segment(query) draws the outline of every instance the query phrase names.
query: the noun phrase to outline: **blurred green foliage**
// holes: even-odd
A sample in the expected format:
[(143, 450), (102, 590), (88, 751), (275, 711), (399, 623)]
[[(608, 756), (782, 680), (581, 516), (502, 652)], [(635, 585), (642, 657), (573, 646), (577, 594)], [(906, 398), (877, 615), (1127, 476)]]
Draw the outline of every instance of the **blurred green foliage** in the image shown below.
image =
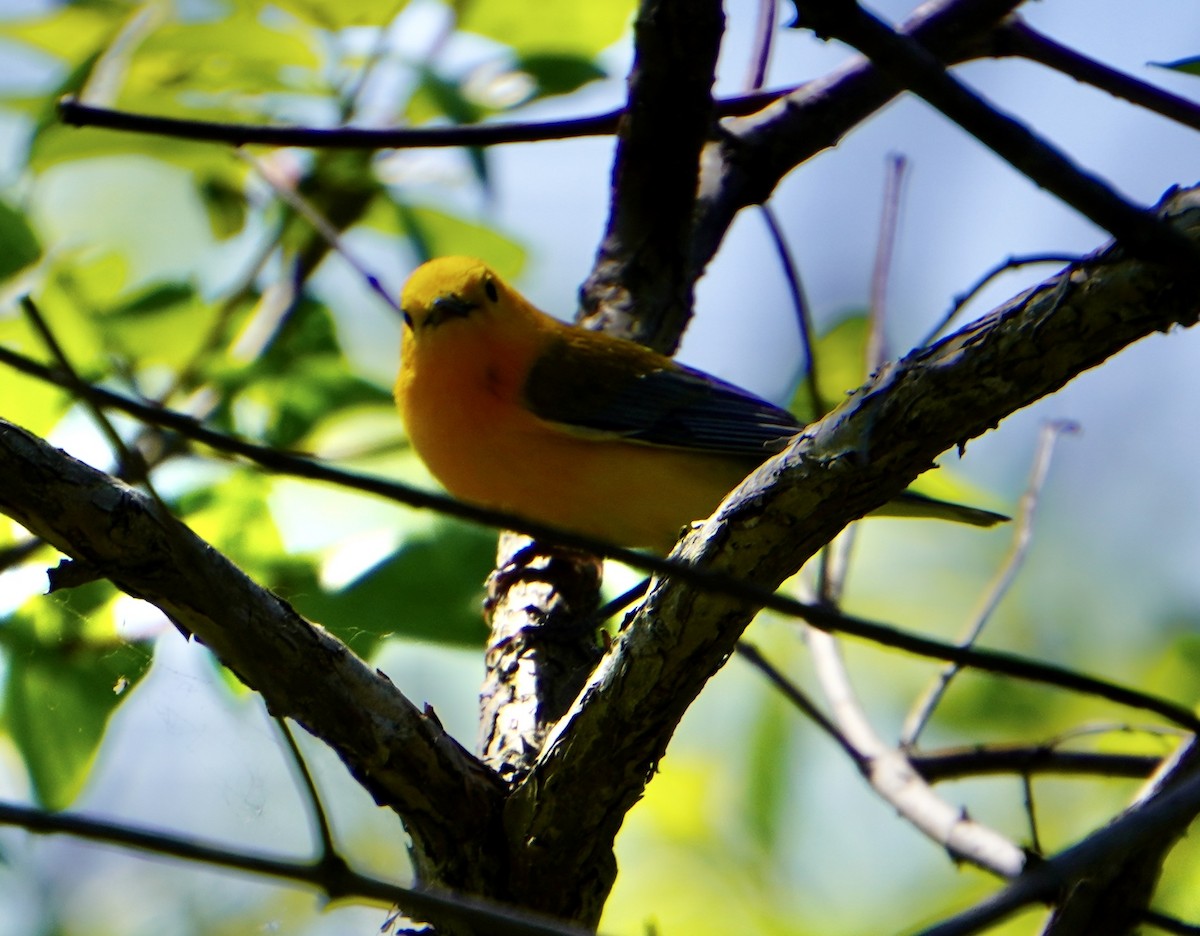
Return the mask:
[[(25, 61), (0, 96), (0, 113), (15, 121), (13, 184), (0, 198), (0, 289), (29, 293), (81, 378), (179, 409), (258, 444), (307, 452), (336, 444), (335, 461), (385, 473), (405, 472), (406, 445), (387, 386), (361, 376), (342, 346), (340, 329), (375, 331), (397, 341), (394, 313), (383, 304), (349, 310), (321, 290), (317, 272), (334, 251), (329, 241), (226, 146), (63, 126), (56, 117), (55, 100), (63, 94), (137, 113), (226, 122), (354, 123), (365, 112), (373, 123), (475, 122), (607, 77), (594, 57), (620, 37), (630, 17), (631, 3), (465, 4), (459, 28), (487, 39), (466, 56), (445, 56), (440, 34), (452, 27), (453, 9), (419, 15), (446, 20), (421, 49), (388, 28), (408, 7), (397, 0), (159, 3), (111, 1), (61, 3), (0, 21), (0, 54)], [(168, 503), (210, 543), (368, 657), (392, 636), (478, 648), (484, 636), (478, 605), (495, 544), (490, 533), (400, 510), (339, 512), (336, 522), (316, 508), (299, 543), (288, 543), (279, 526), (279, 480), (114, 414), (128, 443), (141, 445)], [(0, 635), (8, 659), (2, 723), (21, 753), (40, 802), (66, 807), (82, 787), (109, 718), (144, 671), (150, 646), (118, 637), (113, 588), (97, 585), (49, 598), (12, 596)], [(351, 150), (256, 155), (303, 196), (339, 237), (356, 246), (384, 236), (398, 270), (438, 253), (485, 255), (509, 276), (519, 275), (525, 250), (478, 215), (439, 207), (419, 180), (382, 182), (375, 154)], [(100, 453), (98, 437), (68, 393), (0, 368), (0, 414), (71, 447)], [(0, 306), (0, 344), (45, 362), (49, 351), (13, 301)], [(323, 572), (332, 555), (354, 554), (351, 542), (386, 524), (390, 548), (366, 553), (334, 582)], [(147, 259), (141, 245), (172, 241), (170, 265)], [(0, 548), (25, 542), (23, 531), (0, 524)], [(488, 154), (471, 153), (477, 181), (486, 183)], [(111, 452), (98, 466), (114, 468)]]

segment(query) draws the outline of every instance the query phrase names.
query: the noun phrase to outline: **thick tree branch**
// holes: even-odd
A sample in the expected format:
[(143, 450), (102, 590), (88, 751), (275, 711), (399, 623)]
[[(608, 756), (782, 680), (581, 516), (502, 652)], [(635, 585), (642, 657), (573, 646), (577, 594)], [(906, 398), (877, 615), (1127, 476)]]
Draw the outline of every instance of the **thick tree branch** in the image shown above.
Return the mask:
[[(808, 428), (787, 451), (764, 465), (728, 498), (715, 515), (688, 536), (672, 557), (773, 588), (793, 573), (848, 522), (889, 501), (947, 450), (989, 430), (1007, 415), (1041, 397), (1140, 338), (1177, 324), (1192, 325), (1200, 314), (1200, 285), (1191, 277), (1132, 258), (1111, 246), (1081, 268), (1068, 270), (929, 349), (921, 349), (885, 369), (826, 418)], [(574, 878), (581, 866), (608, 861), (614, 835), (663, 755), (678, 720), (713, 673), (723, 665), (758, 606), (726, 595), (704, 596), (678, 579), (659, 579), (633, 623), (622, 634), (549, 740), (537, 765), (506, 806), (506, 824), (512, 839), (529, 842), (549, 887)], [(1200, 241), (1200, 194), (1194, 189), (1167, 199), (1178, 229)]]
[(373, 670), (337, 640), (299, 616), (285, 601), (258, 585), (149, 498), (69, 456), (10, 423), (0, 420), (0, 510), (70, 557), (93, 568), (128, 593), (157, 605), (183, 630), (194, 635), (249, 686), (262, 694), (272, 714), (291, 717), (335, 749), (351, 772), (380, 803), (392, 807), (404, 818), (413, 839), (413, 854), (419, 877), (447, 887), (470, 887), (481, 851), (493, 835), (501, 788), (497, 778), (460, 747), (433, 718), (416, 709), (380, 672)]
[[(706, 149), (700, 181), (692, 256), (693, 271), (700, 272), (716, 252), (735, 216), (745, 206), (764, 202), (787, 173), (816, 154), (835, 145), (850, 130), (898, 95), (903, 88), (865, 58), (855, 58), (830, 74), (810, 82), (756, 114), (723, 122), (721, 136)], [(950, 63), (981, 55), (980, 38), (1019, 5), (1022, 0), (937, 0), (925, 4), (898, 29)]]
[(693, 275), (690, 252), (692, 222), (701, 152), (712, 128), (714, 116), (711, 92), (724, 21), (719, 1), (642, 0), (634, 26), (635, 60), (629, 79), (629, 100), (620, 124), (613, 173), (613, 200), (608, 226), (593, 269), (581, 292), (585, 325), (638, 341), (665, 353), (673, 352), (691, 311)]

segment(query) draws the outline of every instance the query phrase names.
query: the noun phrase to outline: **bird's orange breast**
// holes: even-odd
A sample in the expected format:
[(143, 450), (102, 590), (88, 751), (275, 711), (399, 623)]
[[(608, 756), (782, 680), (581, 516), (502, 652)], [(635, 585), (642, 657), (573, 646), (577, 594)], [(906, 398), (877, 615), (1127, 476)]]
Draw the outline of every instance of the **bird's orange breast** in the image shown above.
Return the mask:
[(438, 326), (443, 334), (421, 335), (415, 347), (407, 348), (395, 393), (412, 445), (435, 477), (457, 498), (619, 544), (669, 549), (684, 523), (707, 516), (747, 471), (741, 461), (579, 434), (534, 416), (522, 403), (524, 380), (543, 342), (512, 335), (494, 335), (465, 321)]

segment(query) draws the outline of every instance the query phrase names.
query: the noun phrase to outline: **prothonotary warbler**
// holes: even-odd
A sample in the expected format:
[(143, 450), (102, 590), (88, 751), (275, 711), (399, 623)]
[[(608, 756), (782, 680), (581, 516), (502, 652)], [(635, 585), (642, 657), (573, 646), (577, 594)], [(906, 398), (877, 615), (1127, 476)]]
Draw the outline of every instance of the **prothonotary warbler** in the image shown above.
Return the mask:
[[(618, 545), (646, 547), (666, 553), (688, 522), (708, 516), (733, 487), (802, 428), (790, 413), (741, 389), (626, 340), (573, 327), (538, 310), (479, 259), (446, 256), (423, 264), (411, 276), (401, 294), (404, 326), (396, 400), (413, 447), (445, 489), (463, 501), (508, 512)], [(988, 526), (1008, 519), (998, 514), (907, 493), (883, 511), (908, 516), (923, 515)]]

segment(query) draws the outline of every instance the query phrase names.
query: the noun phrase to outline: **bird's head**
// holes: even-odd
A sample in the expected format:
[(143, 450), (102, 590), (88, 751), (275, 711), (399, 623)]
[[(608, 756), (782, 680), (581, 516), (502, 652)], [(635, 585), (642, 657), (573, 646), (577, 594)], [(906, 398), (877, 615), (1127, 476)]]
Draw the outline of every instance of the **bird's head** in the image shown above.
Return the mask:
[(434, 259), (420, 266), (410, 277), (401, 294), (401, 306), (407, 331), (418, 337), (456, 320), (488, 321), (503, 315), (511, 315), (509, 311), (524, 304), (517, 293), (512, 290), (483, 262), (473, 258), (452, 256)]

